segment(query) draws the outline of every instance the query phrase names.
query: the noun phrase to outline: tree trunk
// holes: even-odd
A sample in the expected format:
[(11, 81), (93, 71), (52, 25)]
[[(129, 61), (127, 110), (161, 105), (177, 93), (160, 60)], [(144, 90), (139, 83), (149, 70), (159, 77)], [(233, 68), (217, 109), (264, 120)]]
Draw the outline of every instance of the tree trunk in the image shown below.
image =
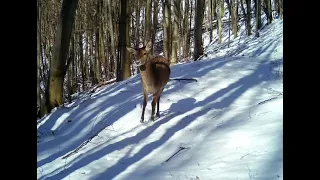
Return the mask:
[[(83, 53), (83, 46), (82, 37), (82, 33), (79, 32), (79, 45), (80, 53), (79, 51), (80, 55), (80, 67), (81, 71), (82, 85), (82, 91), (86, 90), (85, 89), (85, 83), (86, 79), (85, 72), (85, 65)], [(80, 20), (80, 30), (82, 27), (82, 23)]]
[(251, 0), (246, 0), (247, 8), (246, 22), (247, 34), (249, 37), (251, 34)]
[(279, 7), (280, 15), (280, 19), (283, 19), (283, 0), (279, 0)]
[(85, 76), (87, 81), (90, 80), (90, 69), (89, 64), (90, 66), (89, 50), (89, 35), (88, 31), (85, 35), (85, 44), (86, 42), (85, 51), (85, 60), (84, 64), (86, 65), (84, 65), (85, 71)]
[(100, 22), (100, 4), (98, 0), (96, 10), (97, 11), (95, 17), (95, 27), (97, 27), (93, 29), (95, 29), (95, 60), (94, 67), (95, 65), (94, 71), (95, 77), (94, 84), (100, 84), (101, 80), (100, 81), (101, 75), (101, 63), (100, 50), (99, 44), (100, 36), (99, 30)]
[(121, 81), (130, 77), (131, 75), (130, 62), (129, 53), (126, 48), (126, 47), (130, 47), (130, 41), (129, 30), (130, 24), (129, 1), (125, 0), (121, 0), (121, 10), (120, 14), (119, 31), (119, 45), (120, 51), (119, 49), (120, 54), (121, 70), (121, 75), (120, 75), (118, 80), (116, 81)]
[(164, 30), (163, 43), (163, 53), (166, 59), (167, 58), (170, 63), (171, 47), (171, 12), (171, 0), (164, 0), (163, 14), (164, 18), (163, 23)]
[[(243, 0), (240, 0), (240, 6), (244, 16), (245, 20), (245, 26), (247, 30), (247, 16), (248, 12), (246, 12), (246, 11), (243, 4)], [(248, 8), (248, 5), (246, 1), (247, 6)]]
[(41, 104), (40, 87), (40, 67), (41, 49), (41, 18), (40, 14), (41, 10), (40, 5), (40, 0), (38, 0), (37, 3), (38, 8), (37, 9), (37, 28), (37, 105), (39, 109), (39, 112), (37, 108), (37, 113), (40, 118), (42, 117), (41, 113)]
[[(231, 13), (228, 13), (228, 23), (229, 21), (228, 26), (228, 49), (230, 46), (230, 17)], [(229, 0), (227, 0), (227, 1), (228, 1)]]
[(152, 36), (152, 46), (151, 51), (153, 55), (154, 53), (154, 47), (155, 39), (157, 31), (158, 21), (158, 2), (159, 4), (158, 0), (154, 0), (153, 2), (154, 6), (153, 21), (153, 32), (151, 38)]
[(53, 58), (51, 63), (50, 70), (48, 90), (48, 98), (47, 102), (48, 112), (53, 108), (62, 105), (63, 101), (63, 82), (65, 74), (67, 69), (66, 62), (68, 54), (71, 33), (74, 21), (74, 17), (78, 2), (78, 0), (63, 0), (57, 32), (53, 50)]
[(212, 42), (212, 38), (213, 26), (213, 22), (212, 24), (213, 18), (213, 1), (215, 0), (210, 0), (209, 13), (209, 34), (210, 42)]
[(271, 0), (265, 0), (267, 9), (267, 15), (268, 19), (267, 24), (271, 24), (273, 19), (272, 14), (272, 9)]
[(263, 5), (262, 8), (263, 6), (263, 11), (265, 12), (267, 19), (267, 23), (268, 25), (272, 23), (272, 13), (271, 4), (271, 0), (265, 0), (263, 1)]
[(253, 0), (254, 2), (254, 17), (256, 17), (257, 12), (257, 8), (256, 3), (257, 5), (257, 0)]
[(203, 49), (202, 34), (202, 25), (204, 13), (204, 0), (196, 0), (195, 16), (195, 20), (194, 37), (194, 51), (193, 58), (195, 62), (203, 53)]
[[(72, 58), (73, 64), (72, 69), (73, 67), (72, 78), (72, 93), (76, 92), (77, 86), (77, 60), (76, 51), (77, 53), (76, 49), (75, 40), (76, 42), (76, 37), (77, 36), (73, 35), (72, 42)], [(76, 28), (76, 26), (74, 26), (74, 31)]]
[(135, 44), (136, 48), (139, 48), (140, 38), (139, 33), (140, 35), (140, 0), (137, 0), (136, 11), (136, 22), (135, 41), (136, 39)]
[[(105, 49), (104, 44), (104, 35), (103, 31), (104, 33), (103, 24), (103, 13), (102, 9), (103, 5), (103, 0), (101, 0), (97, 3), (101, 4), (99, 6), (99, 18), (98, 16), (99, 25), (98, 30), (99, 28), (99, 40), (98, 38), (99, 46), (99, 58), (102, 65), (104, 69), (105, 75), (107, 71), (106, 70), (107, 65), (106, 67), (105, 53), (104, 50)], [(101, 70), (101, 65), (100, 68)], [(101, 75), (100, 77), (102, 77)]]
[(279, 0), (274, 0), (274, 4), (275, 8), (276, 11), (278, 16), (280, 15), (280, 11)]
[[(110, 48), (111, 52), (110, 63), (110, 68), (109, 70), (112, 75), (115, 71), (115, 65), (113, 64), (117, 64), (116, 57), (116, 51), (115, 38), (114, 29), (113, 18), (115, 17), (113, 17), (111, 0), (107, 0), (108, 16), (108, 24), (109, 28), (108, 29), (110, 36)], [(112, 76), (109, 78), (113, 78), (113, 76)]]
[(189, 30), (187, 42), (187, 45), (186, 45), (189, 52), (188, 53), (189, 55), (187, 56), (191, 56), (190, 46), (191, 40), (190, 41), (191, 37), (192, 23), (193, 6), (193, 0), (190, 0), (190, 11), (189, 26)]
[(189, 0), (185, 0), (184, 18), (183, 29), (184, 29), (183, 36), (183, 58), (187, 58), (189, 55), (188, 39), (189, 40), (190, 40), (189, 35), (190, 37), (189, 20), (189, 8), (190, 10), (189, 4)]
[(256, 9), (256, 37), (259, 37), (259, 30), (260, 30), (262, 25), (261, 22), (261, 0), (256, 0), (256, 5), (255, 3)]
[[(225, 0), (225, 1), (227, 4), (228, 11), (231, 16), (231, 21), (233, 25), (234, 20), (233, 11), (231, 10), (233, 10), (232, 6), (232, 2), (231, 1), (233, 0)], [(229, 22), (230, 24), (230, 21)]]
[(150, 37), (151, 33), (150, 34), (151, 27), (151, 0), (146, 0), (145, 16), (145, 20), (144, 33), (144, 45), (146, 45), (149, 40), (150, 42), (151, 36)]
[(217, 1), (220, 1), (218, 0), (212, 0), (212, 4), (213, 16), (214, 19), (217, 20), (217, 13), (216, 9), (217, 5)]
[(67, 90), (67, 98), (69, 103), (71, 103), (72, 99), (71, 100), (72, 90), (72, 78), (73, 70), (72, 66), (73, 66), (73, 62), (71, 60), (71, 64), (70, 64), (71, 66), (68, 67), (67, 76), (67, 84), (66, 82)]
[(179, 28), (178, 30), (179, 25), (178, 25), (180, 21), (179, 17), (180, 9), (180, 0), (176, 0), (172, 3), (174, 4), (173, 11), (173, 22), (172, 39), (172, 45), (171, 64), (175, 64), (179, 61), (177, 61), (177, 56), (178, 45), (179, 37), (178, 39)]
[(98, 82), (94, 81), (96, 80), (95, 77), (95, 61), (96, 63), (95, 58), (96, 54), (94, 54), (94, 43), (93, 39), (95, 30), (92, 30), (90, 34), (90, 39), (91, 43), (89, 44), (91, 45), (90, 48), (90, 57), (89, 55), (90, 61), (90, 80), (92, 84), (96, 84)]
[(67, 94), (69, 102), (70, 104), (71, 102), (71, 96), (74, 92), (74, 88), (73, 90), (74, 84), (74, 66), (76, 65), (75, 62), (74, 39), (74, 37), (73, 36), (71, 41), (70, 56), (70, 63), (69, 61), (70, 65), (68, 67), (69, 71), (68, 69), (67, 87)]
[(224, 12), (224, 1), (222, 0), (216, 0), (219, 2), (217, 3), (218, 9), (218, 15), (217, 19), (218, 17), (217, 23), (218, 21), (218, 29), (217, 27), (218, 35), (218, 43), (220, 44), (222, 41), (222, 19)]
[(232, 32), (234, 36), (235, 39), (238, 35), (238, 15), (237, 10), (238, 12), (238, 0), (232, 0), (232, 17), (233, 15), (232, 24)]

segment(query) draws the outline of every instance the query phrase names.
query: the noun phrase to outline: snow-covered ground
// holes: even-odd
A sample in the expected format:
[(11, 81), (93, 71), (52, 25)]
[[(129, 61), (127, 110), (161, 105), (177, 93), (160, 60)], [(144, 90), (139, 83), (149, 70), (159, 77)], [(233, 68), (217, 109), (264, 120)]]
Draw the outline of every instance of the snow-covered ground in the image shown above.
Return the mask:
[[(228, 34), (224, 33), (223, 43), (217, 45), (216, 39), (209, 44), (207, 35), (203, 36), (208, 45), (205, 51), (208, 56), (196, 62), (191, 62), (172, 66), (171, 78), (196, 78), (198, 82), (169, 81), (160, 99), (160, 109), (162, 116), (154, 122), (139, 123), (142, 109), (142, 89), (139, 74), (125, 81), (107, 86), (94, 93), (90, 96), (82, 94), (75, 102), (64, 107), (56, 109), (50, 114), (40, 120), (37, 126), (38, 130), (37, 175), (38, 179), (89, 179), (96, 180), (121, 179), (140, 180), (144, 179), (153, 180), (184, 180), (199, 179), (228, 180), (257, 179), (262, 180), (283, 179), (283, 144), (282, 140), (283, 132), (283, 87), (282, 74), (283, 54), (282, 49), (283, 33), (283, 20), (274, 20), (272, 24), (264, 27), (261, 31), (259, 38), (252, 36), (247, 38), (241, 25), (239, 37), (232, 39), (228, 49)], [(145, 114), (145, 119), (150, 118), (151, 106), (151, 95), (148, 102)]]

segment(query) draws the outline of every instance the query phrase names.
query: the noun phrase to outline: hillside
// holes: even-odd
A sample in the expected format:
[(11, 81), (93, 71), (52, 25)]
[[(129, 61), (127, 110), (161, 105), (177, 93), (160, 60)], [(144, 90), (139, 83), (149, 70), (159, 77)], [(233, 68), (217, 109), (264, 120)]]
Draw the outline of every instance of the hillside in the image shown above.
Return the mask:
[[(209, 44), (207, 34), (204, 34), (207, 56), (196, 62), (187, 62), (172, 66), (171, 78), (196, 78), (197, 82), (170, 81), (161, 96), (160, 109), (162, 116), (154, 122), (140, 123), (142, 96), (142, 90), (139, 74), (127, 80), (98, 89), (93, 93), (86, 93), (78, 94), (74, 102), (63, 107), (54, 109), (52, 113), (42, 118), (37, 125), (38, 133), (37, 158), (37, 179), (90, 179), (94, 180), (103, 179), (137, 179), (167, 180), (198, 179), (202, 180), (249, 179), (283, 179), (283, 144), (282, 140), (283, 132), (283, 89), (282, 72), (283, 56), (282, 52), (283, 30), (283, 21), (275, 19), (272, 24), (263, 27), (258, 38), (253, 36), (246, 37), (244, 31), (244, 25), (242, 24), (239, 37), (235, 39), (231, 38), (231, 43), (228, 49), (228, 38), (227, 27), (224, 27), (223, 42), (219, 46), (216, 39)], [(146, 108), (145, 119), (150, 118), (151, 106), (151, 95)]]

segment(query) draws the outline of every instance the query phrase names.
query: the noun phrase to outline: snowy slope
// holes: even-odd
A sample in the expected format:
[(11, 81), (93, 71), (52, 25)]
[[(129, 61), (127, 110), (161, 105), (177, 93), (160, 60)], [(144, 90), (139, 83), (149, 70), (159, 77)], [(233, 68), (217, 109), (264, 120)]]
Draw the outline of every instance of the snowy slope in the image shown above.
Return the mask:
[[(132, 179), (136, 180), (147, 179), (157, 180), (198, 179), (202, 180), (211, 179), (217, 180), (234, 179), (283, 179), (282, 147), (283, 123), (282, 43), (283, 37), (281, 20), (275, 20), (272, 24), (262, 29), (259, 38), (253, 36), (247, 37), (241, 36), (233, 40), (227, 49), (227, 38), (218, 46), (215, 41), (205, 49), (208, 56), (197, 62), (184, 63), (173, 66), (171, 77), (197, 78), (198, 82), (187, 82), (169, 81), (160, 100), (160, 110), (163, 116), (155, 122), (140, 123), (142, 96), (142, 90), (139, 74), (125, 81), (108, 86), (89, 96), (83, 95), (72, 104), (62, 108), (56, 109), (49, 115), (40, 120), (37, 126), (38, 132), (37, 175), (38, 179), (90, 179), (94, 180), (101, 179)], [(151, 106), (151, 95), (146, 108), (145, 119), (150, 118)], [(77, 149), (82, 144), (81, 148), (70, 155), (69, 153)]]

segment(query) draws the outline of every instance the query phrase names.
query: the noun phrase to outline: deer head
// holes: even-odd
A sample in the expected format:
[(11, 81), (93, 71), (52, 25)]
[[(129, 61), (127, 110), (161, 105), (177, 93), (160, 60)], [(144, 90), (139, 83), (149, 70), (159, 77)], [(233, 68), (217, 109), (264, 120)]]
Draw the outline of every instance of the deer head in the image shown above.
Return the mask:
[(140, 48), (134, 49), (136, 48), (127, 47), (127, 49), (135, 58), (134, 57), (134, 62), (136, 66), (140, 66), (146, 64), (147, 62), (151, 57), (150, 48), (151, 50), (152, 44), (150, 40), (146, 45), (147, 46), (144, 46)]

